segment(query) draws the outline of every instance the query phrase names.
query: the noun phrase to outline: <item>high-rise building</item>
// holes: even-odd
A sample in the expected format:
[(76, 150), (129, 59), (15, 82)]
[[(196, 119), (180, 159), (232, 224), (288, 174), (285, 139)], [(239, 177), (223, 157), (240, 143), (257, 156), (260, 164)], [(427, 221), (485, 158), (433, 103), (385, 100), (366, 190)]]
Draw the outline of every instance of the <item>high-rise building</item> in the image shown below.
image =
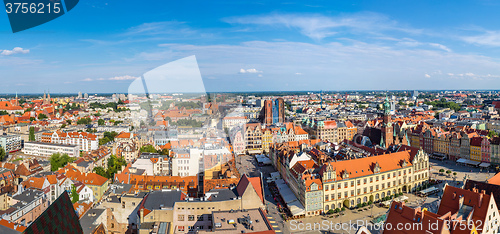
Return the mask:
[(382, 130), (382, 140), (381, 144), (383, 147), (387, 147), (393, 144), (394, 143), (393, 128), (391, 120), (391, 109), (390, 104), (388, 98), (386, 98), (383, 105), (384, 111)]
[(78, 92), (78, 99), (81, 99), (82, 97), (82, 92)]
[(266, 100), (264, 101), (264, 105), (261, 111), (259, 119), (261, 120), (261, 122), (267, 125), (282, 123), (285, 121), (285, 114), (284, 101), (281, 97), (277, 99), (271, 100)]

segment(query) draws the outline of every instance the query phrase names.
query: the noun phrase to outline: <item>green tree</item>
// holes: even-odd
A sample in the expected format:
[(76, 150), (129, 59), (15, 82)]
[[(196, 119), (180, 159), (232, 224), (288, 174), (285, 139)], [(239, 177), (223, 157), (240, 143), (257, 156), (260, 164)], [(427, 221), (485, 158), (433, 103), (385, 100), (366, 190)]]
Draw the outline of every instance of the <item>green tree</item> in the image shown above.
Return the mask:
[(44, 114), (42, 113), (38, 115), (38, 119), (41, 120), (49, 118)]
[(105, 123), (104, 119), (98, 119), (98, 125), (101, 126), (105, 124)]
[(66, 124), (62, 124), (61, 127), (61, 129), (66, 127), (67, 125)]
[(4, 148), (0, 146), (0, 161), (3, 161), (5, 159), (6, 153), (5, 149)]
[(75, 203), (79, 201), (79, 195), (76, 190), (76, 187), (73, 183), (72, 185), (71, 192), (70, 196), (73, 204), (74, 203)]
[(55, 153), (50, 157), (51, 171), (56, 171), (60, 168), (65, 166), (70, 162), (74, 161), (75, 160), (67, 155), (69, 154), (65, 154)]
[(161, 149), (161, 150), (157, 152), (161, 155), (169, 155), (169, 150), (167, 149)]
[(34, 129), (35, 131), (34, 127), (30, 127), (29, 130), (29, 141), (35, 141), (35, 134)]
[(121, 170), (121, 167), (127, 165), (127, 161), (126, 163), (125, 159), (116, 157), (115, 155), (111, 155), (111, 156), (108, 160), (108, 168), (106, 172), (106, 178), (113, 178), (115, 173), (116, 173)]
[(102, 167), (100, 166), (96, 167), (93, 170), (93, 172), (104, 177), (108, 177), (106, 170)]
[(142, 146), (140, 149), (141, 154), (143, 152), (153, 153), (157, 153), (157, 150), (151, 145), (144, 145), (146, 146)]
[(87, 118), (89, 117), (85, 118), (80, 118), (77, 122), (77, 124), (86, 124), (84, 125), (89, 124), (92, 122), (91, 118)]

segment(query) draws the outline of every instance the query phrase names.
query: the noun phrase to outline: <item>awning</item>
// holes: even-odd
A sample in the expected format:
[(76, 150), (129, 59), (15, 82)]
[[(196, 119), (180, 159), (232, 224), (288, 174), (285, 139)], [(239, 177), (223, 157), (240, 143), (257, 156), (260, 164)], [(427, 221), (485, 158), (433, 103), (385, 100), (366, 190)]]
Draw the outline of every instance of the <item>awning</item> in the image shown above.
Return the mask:
[(299, 201), (295, 201), (295, 202), (288, 204), (287, 205), (289, 209), (292, 214), (292, 216), (302, 215), (305, 214), (305, 210), (301, 203)]
[(433, 192), (440, 189), (437, 188), (435, 187), (432, 187), (419, 191), (419, 193), (424, 194)]
[(288, 208), (294, 217), (295, 216), (305, 214), (305, 209), (304, 207), (293, 193), (286, 183), (285, 183), (283, 179), (281, 179), (276, 181), (276, 186), (277, 186), (280, 193)]
[(465, 163), (467, 160), (463, 158), (458, 159), (456, 162), (461, 163)]
[(293, 202), (298, 200), (291, 190), (287, 184), (285, 184), (283, 179), (281, 179), (276, 181), (276, 185), (285, 203), (293, 203)]
[(279, 172), (271, 172), (270, 175), (270, 177), (278, 179), (282, 177), (281, 176)]
[(403, 195), (404, 196), (399, 197), (400, 199), (400, 201), (408, 200), (409, 198), (408, 197)]
[(478, 165), (481, 167), (489, 167), (490, 165), (490, 163), (486, 163), (484, 162)]

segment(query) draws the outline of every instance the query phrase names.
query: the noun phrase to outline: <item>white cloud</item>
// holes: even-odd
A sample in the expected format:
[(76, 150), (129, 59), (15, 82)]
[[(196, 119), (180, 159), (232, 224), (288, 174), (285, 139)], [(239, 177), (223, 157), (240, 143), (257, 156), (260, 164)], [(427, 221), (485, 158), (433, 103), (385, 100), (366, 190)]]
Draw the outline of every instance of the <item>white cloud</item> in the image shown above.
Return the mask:
[(432, 77), (428, 74), (423, 75), (427, 78), (431, 78)]
[(429, 43), (429, 45), (440, 49), (448, 52), (452, 52), (452, 50), (445, 46), (441, 44), (435, 43)]
[(262, 71), (260, 71), (254, 68), (246, 69), (246, 70), (242, 68), (243, 69), (240, 69), (239, 73), (243, 73), (241, 74), (248, 73), (262, 73)]
[[(466, 53), (448, 52), (429, 47), (399, 47), (382, 45), (378, 43), (349, 42), (345, 43), (312, 43), (281, 41), (268, 42), (264, 41), (249, 41), (238, 44), (193, 45), (189, 44), (167, 44), (151, 52), (153, 57), (157, 54), (163, 54), (168, 51), (179, 56), (187, 56), (196, 54), (199, 64), (203, 67), (204, 77), (213, 76), (222, 80), (232, 80), (225, 83), (206, 82), (207, 90), (249, 90), (242, 88), (234, 88), (242, 81), (238, 79), (230, 79), (235, 75), (235, 67), (241, 67), (236, 72), (247, 74), (247, 69), (252, 68), (266, 72), (266, 78), (271, 82), (264, 85), (256, 85), (254, 90), (278, 90), (284, 88), (280, 85), (290, 81), (290, 73), (294, 76), (295, 70), (307, 75), (308, 79), (295, 79), (286, 90), (298, 90), (323, 88), (335, 90), (350, 89), (354, 86), (358, 89), (445, 89), (482, 88), (500, 85), (500, 80), (479, 81), (473, 82), (471, 78), (458, 83), (449, 83), (450, 79), (460, 78), (457, 74), (463, 74), (467, 73), (500, 75), (500, 62), (491, 57)], [(433, 82), (429, 83), (425, 73), (432, 77)], [(455, 76), (448, 76), (447, 73), (453, 73)], [(248, 78), (258, 79), (256, 75)], [(169, 59), (168, 54), (164, 59)]]
[(261, 74), (259, 74), (258, 77), (263, 77), (263, 75)]
[(493, 46), (495, 47), (500, 46), (500, 31), (486, 31), (486, 32), (480, 35), (462, 37), (462, 40), (471, 44), (481, 45), (486, 46)]
[(302, 75), (302, 73), (295, 73), (295, 75)]
[(30, 50), (28, 49), (24, 49), (20, 47), (16, 47), (11, 50), (0, 50), (1, 52), (0, 54), (3, 55), (10, 56), (8, 55), (19, 54), (26, 54), (30, 52)]
[(127, 75), (123, 76), (118, 76), (110, 78), (108, 79), (111, 80), (134, 80), (138, 78), (139, 77), (129, 76), (131, 75)]
[(261, 25), (275, 27), (282, 27), (294, 29), (298, 29), (300, 33), (315, 40), (320, 40), (346, 31), (354, 33), (372, 33), (377, 34), (382, 31), (400, 31), (417, 34), (422, 32), (422, 30), (409, 28), (402, 25), (384, 15), (369, 12), (360, 13), (335, 17), (331, 17), (320, 15), (288, 14), (275, 14), (256, 16), (233, 17), (224, 19), (224, 21), (232, 24), (253, 25)]
[(95, 78), (97, 79), (87, 78), (86, 78), (81, 81), (85, 81), (88, 82), (96, 80), (97, 81), (111, 80), (114, 81), (132, 80), (134, 80), (138, 78), (139, 77), (136, 77), (128, 75), (123, 75), (125, 76), (117, 76), (109, 78)]

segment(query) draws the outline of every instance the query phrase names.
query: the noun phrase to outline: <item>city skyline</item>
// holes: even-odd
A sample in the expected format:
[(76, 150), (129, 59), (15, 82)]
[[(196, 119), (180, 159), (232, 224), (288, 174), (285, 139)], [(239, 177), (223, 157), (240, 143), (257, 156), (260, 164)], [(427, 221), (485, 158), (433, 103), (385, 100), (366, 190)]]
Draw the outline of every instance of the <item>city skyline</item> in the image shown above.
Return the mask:
[(497, 55), (500, 44), (500, 32), (495, 15), (500, 5), (492, 1), (466, 2), (439, 2), (423, 1), (400, 4), (393, 2), (377, 3), (373, 1), (362, 1), (350, 3), (306, 2), (271, 3), (265, 2), (243, 3), (198, 2), (199, 7), (193, 8), (192, 4), (147, 2), (140, 6), (126, 3), (86, 1), (60, 19), (23, 32), (11, 34), (5, 12), (0, 24), (4, 37), (0, 38), (0, 68), (3, 82), (0, 93), (41, 93), (49, 88), (53, 93), (78, 91), (104, 93), (125, 92), (133, 79), (158, 66), (192, 55), (196, 56), (206, 91), (211, 92), (282, 91), (317, 90), (423, 90), (488, 89), (500, 83), (500, 63)]

